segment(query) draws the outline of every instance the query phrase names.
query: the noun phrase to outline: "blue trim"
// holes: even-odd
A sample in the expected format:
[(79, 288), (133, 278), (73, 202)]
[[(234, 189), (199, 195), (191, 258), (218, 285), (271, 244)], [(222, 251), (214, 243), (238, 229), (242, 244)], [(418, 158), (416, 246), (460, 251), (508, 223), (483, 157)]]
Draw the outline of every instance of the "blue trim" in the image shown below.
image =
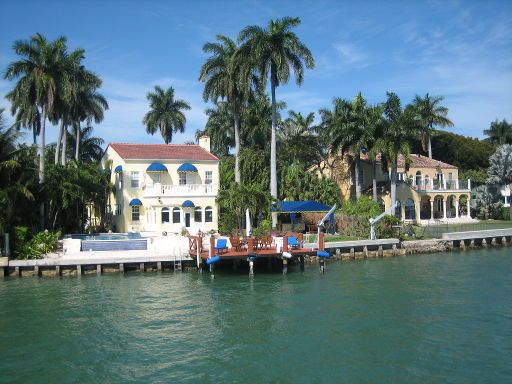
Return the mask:
[(182, 203), (182, 207), (184, 208), (188, 208), (195, 207), (194, 203), (190, 200), (186, 200)]
[(198, 172), (197, 168), (192, 164), (190, 163), (182, 163), (178, 169), (178, 172)]
[(131, 206), (142, 206), (142, 203), (140, 199), (136, 198), (135, 198), (131, 200), (129, 204)]
[(116, 167), (114, 171), (116, 172), (114, 173), (119, 173), (123, 171), (122, 167), (123, 166), (120, 165), (116, 166)]
[(166, 172), (168, 171), (165, 165), (155, 162), (157, 163), (154, 163), (150, 164), (146, 171), (149, 172)]

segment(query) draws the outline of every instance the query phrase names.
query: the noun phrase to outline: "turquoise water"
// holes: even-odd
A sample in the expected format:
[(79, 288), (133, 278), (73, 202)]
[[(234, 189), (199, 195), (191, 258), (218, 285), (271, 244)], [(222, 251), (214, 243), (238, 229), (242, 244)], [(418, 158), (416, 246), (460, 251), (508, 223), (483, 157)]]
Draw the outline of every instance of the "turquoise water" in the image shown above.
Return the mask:
[(141, 237), (140, 233), (135, 232), (131, 233), (115, 233), (109, 234), (111, 233), (89, 234), (72, 234), (70, 238), (76, 239), (87, 240), (123, 240), (136, 239), (140, 239)]
[(505, 248), (481, 251), (404, 257), (343, 263), (328, 261), (326, 275), (320, 275), (316, 266), (307, 266), (304, 274), (293, 266), (287, 276), (258, 270), (252, 280), (242, 271), (237, 274), (221, 270), (212, 281), (207, 273), (134, 273), (76, 277), (7, 279), (0, 282), (0, 383), (113, 383), (130, 382), (163, 383), (177, 382), (194, 383), (340, 383), (512, 383), (512, 251)]

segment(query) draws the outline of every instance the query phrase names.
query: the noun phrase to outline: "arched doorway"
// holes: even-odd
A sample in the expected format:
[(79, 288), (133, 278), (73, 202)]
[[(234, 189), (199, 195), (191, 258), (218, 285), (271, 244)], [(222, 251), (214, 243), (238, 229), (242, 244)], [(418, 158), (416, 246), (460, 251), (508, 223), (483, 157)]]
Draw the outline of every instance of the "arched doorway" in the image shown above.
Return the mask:
[(413, 200), (409, 198), (409, 199), (406, 200), (404, 205), (405, 211), (405, 220), (416, 220), (415, 204)]

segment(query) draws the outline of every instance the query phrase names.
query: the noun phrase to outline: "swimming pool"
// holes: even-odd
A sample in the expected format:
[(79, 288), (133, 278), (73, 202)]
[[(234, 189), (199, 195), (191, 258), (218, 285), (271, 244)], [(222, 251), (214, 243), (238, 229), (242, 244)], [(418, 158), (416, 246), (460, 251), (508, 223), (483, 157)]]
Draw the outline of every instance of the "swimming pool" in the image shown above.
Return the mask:
[(73, 234), (69, 235), (70, 238), (75, 239), (79, 239), (85, 241), (110, 240), (126, 240), (141, 239), (140, 233), (136, 232), (129, 233), (109, 233), (87, 234)]

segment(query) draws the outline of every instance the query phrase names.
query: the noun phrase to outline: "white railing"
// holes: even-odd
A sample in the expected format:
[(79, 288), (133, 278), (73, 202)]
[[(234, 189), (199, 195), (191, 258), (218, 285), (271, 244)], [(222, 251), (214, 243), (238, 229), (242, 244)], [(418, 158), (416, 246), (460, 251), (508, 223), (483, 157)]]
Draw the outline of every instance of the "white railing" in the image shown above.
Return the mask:
[(420, 185), (413, 183), (412, 187), (419, 191), (471, 191), (471, 183), (470, 179), (464, 180), (460, 180), (427, 180), (426, 182), (424, 179)]
[(198, 184), (176, 185), (163, 185), (155, 183), (154, 185), (146, 185), (144, 193), (145, 197), (162, 196), (187, 196), (191, 195), (200, 196), (212, 196), (216, 194), (216, 187), (212, 184)]

